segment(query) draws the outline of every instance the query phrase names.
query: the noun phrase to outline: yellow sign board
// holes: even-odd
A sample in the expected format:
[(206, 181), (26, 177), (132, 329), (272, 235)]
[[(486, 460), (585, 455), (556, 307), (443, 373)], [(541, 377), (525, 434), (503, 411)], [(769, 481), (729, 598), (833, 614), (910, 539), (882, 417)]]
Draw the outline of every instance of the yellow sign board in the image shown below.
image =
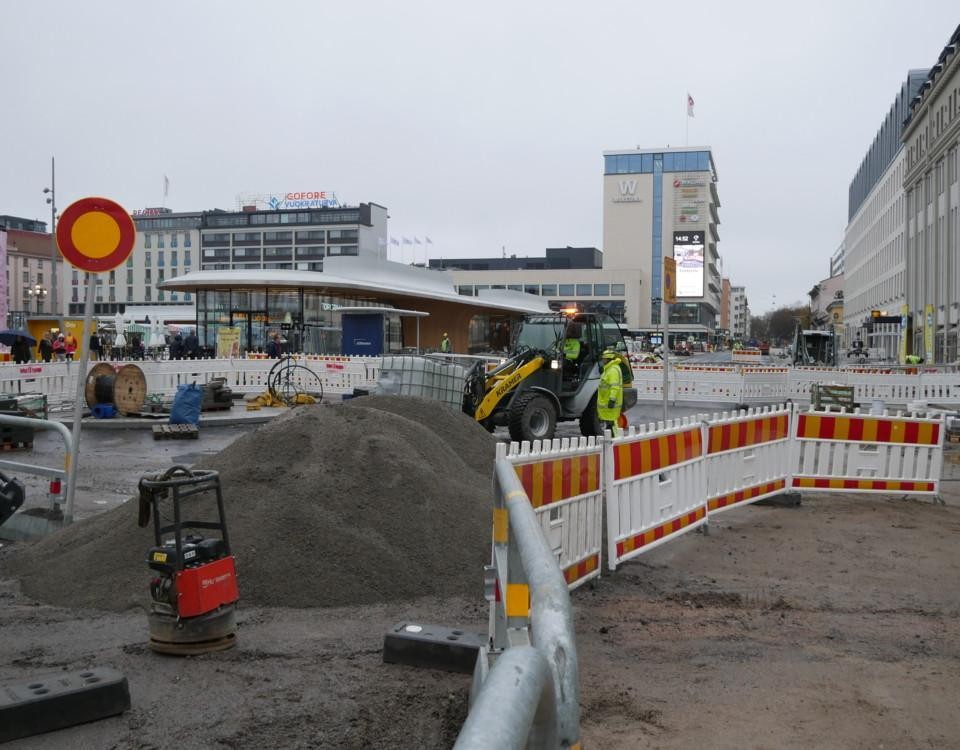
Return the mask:
[(663, 300), (670, 305), (676, 303), (676, 262), (674, 258), (665, 256), (663, 259)]
[(240, 355), (240, 327), (223, 327), (218, 328), (216, 338), (216, 352), (218, 358), (238, 358)]
[(928, 364), (934, 363), (935, 359), (934, 343), (935, 325), (934, 305), (930, 304), (925, 304), (924, 326), (925, 360)]
[(908, 305), (904, 304), (900, 307), (901, 322), (900, 339), (899, 343), (898, 362), (902, 365), (906, 363), (908, 345), (909, 321), (909, 309)]

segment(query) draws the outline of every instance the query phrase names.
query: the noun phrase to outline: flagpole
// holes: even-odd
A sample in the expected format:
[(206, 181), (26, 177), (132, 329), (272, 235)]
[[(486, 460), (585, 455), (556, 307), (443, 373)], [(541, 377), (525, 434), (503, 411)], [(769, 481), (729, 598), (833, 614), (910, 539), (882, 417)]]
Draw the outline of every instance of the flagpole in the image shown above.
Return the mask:
[(687, 94), (685, 103), (686, 105), (685, 130), (685, 146), (689, 146), (689, 123), (690, 117), (689, 112), (690, 108), (689, 101), (690, 97), (688, 92)]

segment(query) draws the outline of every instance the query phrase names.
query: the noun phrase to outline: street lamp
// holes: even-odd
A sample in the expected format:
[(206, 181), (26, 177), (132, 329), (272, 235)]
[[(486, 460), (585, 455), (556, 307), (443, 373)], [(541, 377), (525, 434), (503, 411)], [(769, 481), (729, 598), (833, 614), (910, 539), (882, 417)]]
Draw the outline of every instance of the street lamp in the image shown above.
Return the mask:
[(36, 299), (37, 307), (37, 313), (41, 314), (42, 300), (47, 296), (47, 289), (38, 283), (27, 290), (29, 296)]
[(52, 263), (51, 272), (51, 307), (53, 315), (59, 315), (57, 292), (57, 280), (58, 276), (57, 267), (57, 262), (58, 252), (55, 233), (56, 227), (55, 173), (55, 162), (54, 157), (51, 157), (51, 186), (43, 188), (43, 193), (47, 195), (46, 202), (51, 206), (51, 223), (50, 227), (51, 241), (51, 259)]

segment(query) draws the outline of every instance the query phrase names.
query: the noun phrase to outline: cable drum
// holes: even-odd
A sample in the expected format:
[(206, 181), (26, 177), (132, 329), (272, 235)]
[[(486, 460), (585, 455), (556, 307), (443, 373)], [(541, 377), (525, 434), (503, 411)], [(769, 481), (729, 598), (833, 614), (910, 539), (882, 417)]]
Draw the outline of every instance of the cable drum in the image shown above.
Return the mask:
[(96, 364), (89, 372), (85, 385), (85, 400), (90, 409), (99, 404), (113, 404), (120, 414), (131, 414), (140, 412), (146, 397), (146, 377), (139, 366), (131, 364), (125, 365), (116, 370), (108, 363), (102, 362)]
[(113, 393), (116, 371), (113, 366), (105, 362), (101, 362), (94, 365), (87, 376), (84, 393), (87, 406), (92, 407), (100, 403), (113, 403)]

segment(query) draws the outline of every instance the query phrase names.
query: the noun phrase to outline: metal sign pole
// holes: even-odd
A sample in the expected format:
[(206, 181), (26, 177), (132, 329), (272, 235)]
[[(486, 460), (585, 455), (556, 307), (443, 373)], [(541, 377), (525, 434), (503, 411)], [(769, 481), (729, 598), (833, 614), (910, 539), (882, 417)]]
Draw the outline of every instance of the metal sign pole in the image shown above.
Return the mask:
[(79, 452), (83, 407), (85, 403), (85, 384), (90, 352), (89, 347), (89, 329), (92, 321), (96, 275), (86, 272), (86, 293), (84, 319), (83, 326), (78, 343), (81, 353), (80, 361), (77, 372), (77, 384), (74, 405), (72, 432), (72, 461), (69, 457), (66, 501), (65, 510), (65, 524), (73, 523), (73, 515), (77, 470), (79, 459)]
[(662, 310), (661, 315), (663, 322), (663, 338), (661, 346), (663, 357), (663, 419), (665, 423), (668, 418), (668, 392), (669, 388), (668, 371), (669, 331), (669, 303), (664, 299), (662, 302)]

